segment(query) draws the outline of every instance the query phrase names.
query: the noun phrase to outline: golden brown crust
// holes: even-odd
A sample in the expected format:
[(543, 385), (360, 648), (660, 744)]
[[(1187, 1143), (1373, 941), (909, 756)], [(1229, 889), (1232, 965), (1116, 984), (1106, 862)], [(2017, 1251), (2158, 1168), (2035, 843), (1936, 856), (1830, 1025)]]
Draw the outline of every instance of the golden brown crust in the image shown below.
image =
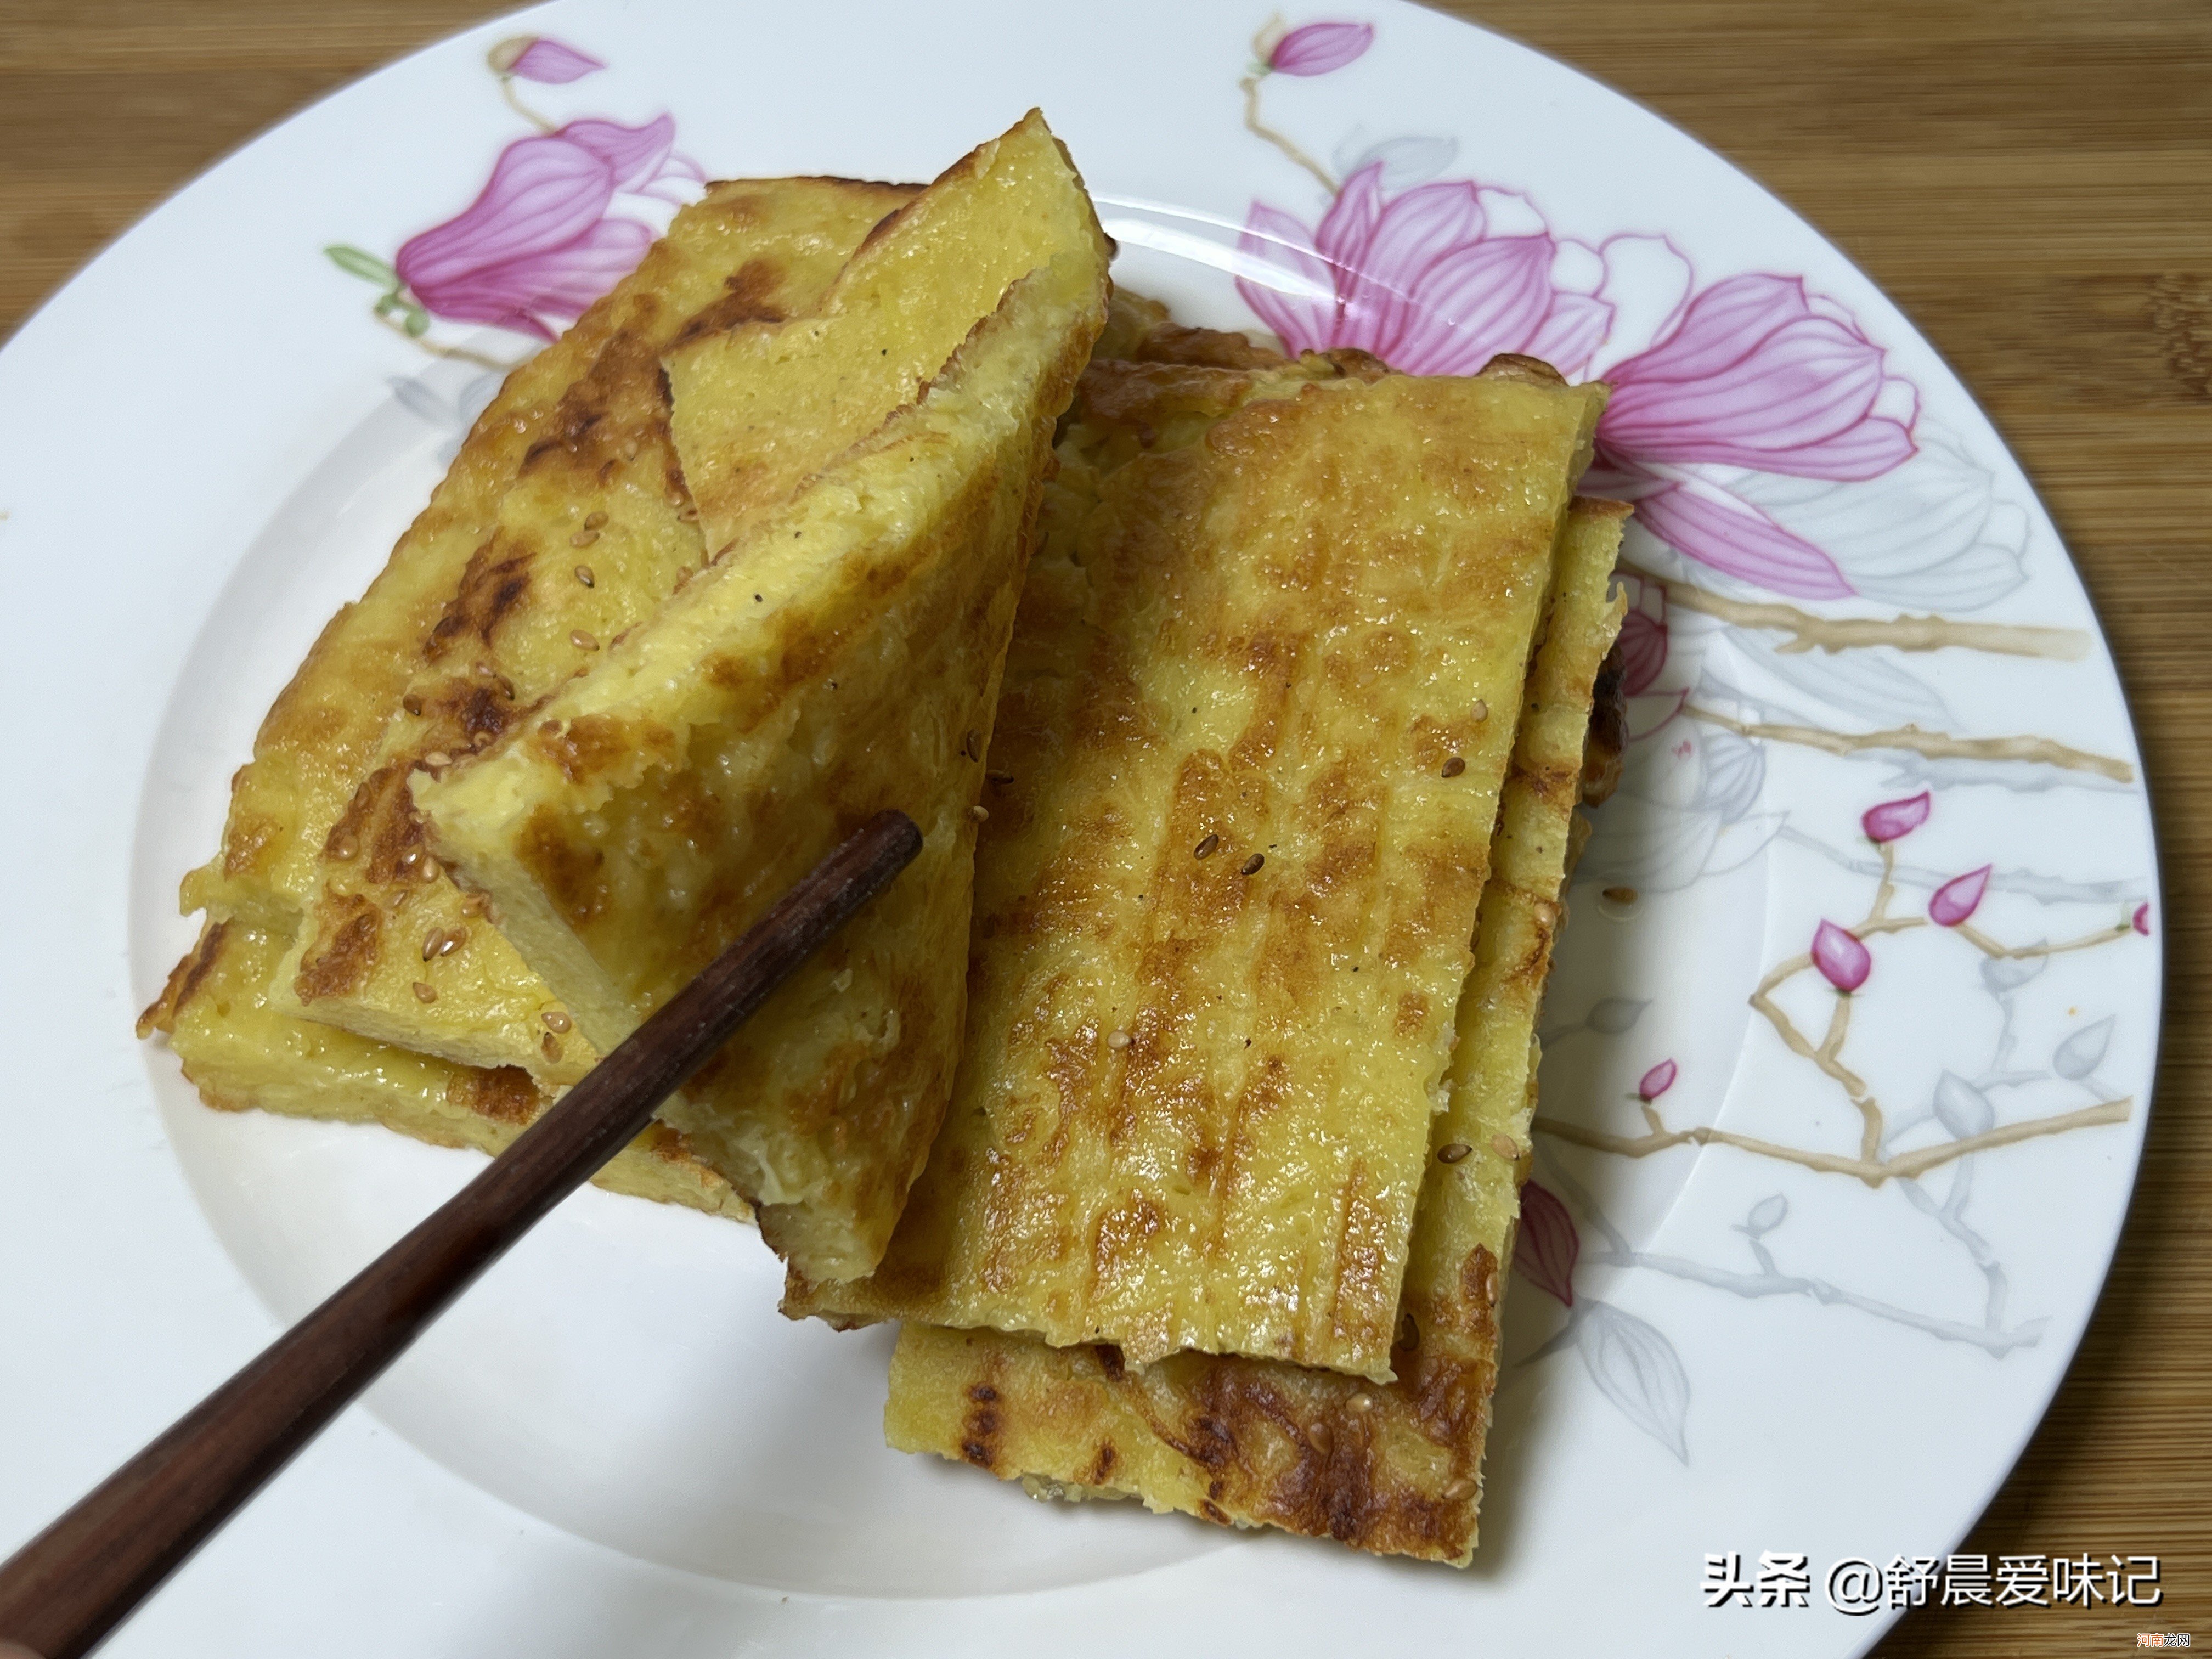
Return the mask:
[(777, 323), (787, 319), (783, 294), (787, 274), (781, 262), (766, 255), (755, 257), (724, 280), (726, 291), (686, 321), (675, 337), (674, 345), (680, 346), (702, 336), (749, 323)]
[[(423, 642), (448, 609), (461, 572), (494, 534), (501, 503), (531, 453), (574, 431), (578, 411), (567, 394), (625, 330), (645, 326), (664, 302), (656, 290), (684, 258), (664, 243), (649, 252), (639, 270), (590, 307), (560, 340), (514, 371), (472, 427), (456, 460), (362, 600), (342, 608), (322, 632), (264, 720), (256, 738), (253, 759), (234, 778), (232, 806), (218, 858), (185, 883), (185, 908), (210, 908), (218, 921), (236, 914), (280, 929), (289, 925), (315, 881), (311, 866), (327, 830), (374, 761), (386, 726), (417, 672)], [(695, 225), (712, 226), (724, 206), (712, 197), (690, 210)]]
[[(770, 181), (732, 186), (688, 210), (621, 288), (603, 325), (551, 349), (572, 360), (572, 378), (549, 398), (507, 464), (505, 489), (484, 532), (466, 552), (434, 617), (398, 655), (404, 670), (368, 767), (288, 892), (301, 920), (287, 988), (294, 1011), (373, 1037), (432, 1051), (467, 1065), (520, 1065), (549, 1085), (574, 1082), (596, 1056), (581, 1037), (548, 1046), (538, 1018), (557, 1002), (492, 928), (469, 927), (468, 901), (427, 852), (406, 782), (413, 771), (439, 771), (490, 746), (659, 604), (704, 562), (705, 551), (673, 445), (661, 354), (675, 338), (785, 313), (815, 301), (867, 226), (910, 192)], [(366, 901), (383, 912), (383, 933), (408, 945), (380, 951), (361, 908)], [(394, 563), (452, 556), (451, 537), (428, 550), (402, 544)], [(456, 471), (477, 467), (482, 457), (465, 452)], [(412, 991), (419, 981), (437, 993), (426, 1002)], [(416, 944), (445, 945), (418, 959)]]
[[(746, 329), (698, 343), (670, 361), (677, 434), (690, 477), (730, 484), (702, 522), (762, 489), (763, 433), (776, 424), (774, 463), (794, 477), (781, 503), (745, 506), (718, 559), (592, 673), (573, 682), (493, 750), (416, 786), (439, 850), (498, 902), (507, 933), (543, 970), (595, 1042), (615, 1042), (736, 938), (805, 866), (875, 811), (896, 805), (921, 825), (925, 846), (915, 865), (697, 1074), (665, 1114), (758, 1205), (764, 1237), (805, 1273), (848, 1278), (874, 1265), (940, 1118), (959, 1042), (976, 790), (1053, 425), (1087, 356), (1103, 309), (1104, 249), (1079, 188), (1043, 132), (1024, 128), (997, 143), (997, 165), (1019, 187), (975, 189), (952, 204), (925, 195), (850, 264), (822, 308), (781, 330)], [(915, 373), (930, 377), (927, 398), (909, 398)]]
[(1480, 372), (1484, 377), (1513, 380), (1536, 386), (1563, 386), (1567, 383), (1558, 369), (1544, 360), (1521, 354), (1503, 353), (1493, 356)]
[(447, 1097), (459, 1106), (498, 1122), (521, 1126), (532, 1121), (546, 1103), (529, 1074), (518, 1067), (481, 1068), (457, 1068)]
[(171, 969), (161, 995), (139, 1015), (134, 1030), (142, 1041), (156, 1031), (172, 1034), (179, 1011), (196, 995), (221, 954), (229, 923), (215, 922), (205, 925), (197, 943)]
[[(211, 1108), (231, 1111), (252, 1109), (332, 1121), (377, 1122), (430, 1144), (495, 1152), (504, 1147), (551, 1102), (520, 1069), (474, 1070), (369, 1041), (336, 1029), (291, 1018), (270, 1006), (266, 992), (282, 946), (267, 933), (234, 921), (209, 924), (148, 1015), (149, 1026), (165, 1032), (187, 1079)], [(594, 1177), (602, 1187), (743, 1220), (749, 1212), (724, 1180), (696, 1158), (682, 1136), (655, 1124)]]
[[(1064, 149), (1035, 112), (1001, 136), (976, 148), (872, 227), (820, 304), (781, 326), (748, 325), (680, 342), (665, 356), (690, 488), (708, 548), (720, 556), (753, 514), (778, 507), (815, 471), (877, 429), (889, 413), (918, 401), (977, 320), (995, 310), (1008, 285), (1052, 257), (1079, 246), (1103, 260), (1109, 248)], [(918, 287), (912, 268), (918, 255), (896, 249), (926, 249), (929, 269)], [(802, 358), (817, 371), (796, 383), (784, 368)]]
[(1241, 332), (1176, 325), (1164, 305), (1117, 286), (1111, 298), (1108, 324), (1094, 354), (1094, 362), (1118, 360), (1158, 364), (1243, 370), (1279, 368), (1289, 361), (1283, 353)]
[(1039, 1332), (1055, 1343), (1112, 1340), (1139, 1363), (1184, 1348), (1279, 1357), (1385, 1377), (1415, 1190), (1449, 1048), (1528, 646), (1595, 398), (1500, 381), (1376, 380), (1315, 359), (1255, 373), (1126, 361), (1092, 364), (1066, 434), (1051, 535), (1027, 587), (988, 763), (995, 778), (980, 864), (968, 1042), (947, 1124), (881, 1269), (860, 1285), (787, 1285), (787, 1308)]
[(1509, 1258), (1534, 1088), (1533, 1025), (1560, 911), (1557, 902), (1591, 680), (1619, 623), (1620, 607), (1606, 592), (1621, 514), (1578, 502), (1554, 580), (1544, 650), (1532, 670), (1483, 899), (1476, 964), (1462, 994), (1449, 1107), (1436, 1121), (1392, 1346), (1395, 1379), (1385, 1384), (1263, 1360), (1182, 1353), (1140, 1367), (1113, 1348), (1050, 1348), (1031, 1338), (907, 1325), (894, 1362), (886, 1430), (893, 1445), (965, 1462), (1040, 1489), (1097, 1488), (1224, 1524), (1272, 1526), (1372, 1551), (1464, 1565), (1474, 1544), (1482, 1456), (1497, 1373), (1500, 1263)]
[[(1397, 1352), (1398, 1381), (1388, 1385), (1277, 1362), (1186, 1353), (1137, 1367), (1104, 1344), (1056, 1350), (996, 1334), (908, 1327), (893, 1368), (892, 1444), (952, 1457), (1008, 1480), (1028, 1474), (1124, 1492), (1224, 1525), (1264, 1525), (1375, 1553), (1448, 1561), (1462, 1559), (1473, 1538), (1481, 1446), (1480, 1416), (1496, 1382), (1494, 1313), (1488, 1303), (1430, 1318), (1449, 1318), (1492, 1358), (1468, 1361), (1437, 1346)], [(1495, 1260), (1482, 1249), (1471, 1273), (1478, 1285), (1495, 1285)]]
[(293, 979), (294, 994), (302, 1005), (351, 994), (363, 985), (381, 956), (384, 913), (376, 903), (356, 895), (334, 895), (319, 911), (327, 929), (327, 945), (318, 954), (303, 963)]

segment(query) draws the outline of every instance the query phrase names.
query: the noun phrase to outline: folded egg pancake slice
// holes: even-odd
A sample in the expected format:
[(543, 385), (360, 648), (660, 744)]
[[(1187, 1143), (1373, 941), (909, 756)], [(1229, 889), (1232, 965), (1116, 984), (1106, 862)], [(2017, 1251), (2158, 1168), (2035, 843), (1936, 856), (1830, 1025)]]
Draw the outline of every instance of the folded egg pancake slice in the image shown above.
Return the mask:
[[(454, 565), (447, 549), (443, 602), (407, 643), (405, 678), (350, 798), (323, 830), (301, 890), (301, 927), (270, 987), (274, 1007), (390, 1043), (476, 1066), (520, 1066), (550, 1085), (574, 1083), (597, 1059), (552, 994), (428, 854), (406, 786), (413, 771), (439, 772), (485, 746), (569, 678), (589, 669), (617, 635), (650, 615), (708, 559), (670, 430), (669, 399), (659, 359), (669, 345), (746, 320), (776, 319), (817, 304), (854, 247), (910, 193), (895, 187), (800, 179), (721, 188), (683, 215), (611, 301), (617, 325), (592, 333), (596, 343), (516, 458), (488, 528)], [(404, 542), (394, 565), (420, 562)]]
[[(416, 786), (438, 851), (490, 898), (505, 932), (601, 1047), (617, 1042), (690, 979), (850, 829), (887, 806), (905, 811), (924, 831), (924, 851), (898, 880), (805, 965), (662, 1113), (757, 1208), (764, 1237), (798, 1270), (825, 1280), (866, 1273), (879, 1257), (940, 1120), (960, 1042), (977, 802), (1000, 672), (1054, 431), (1104, 318), (1106, 247), (1096, 228), (1011, 287), (914, 401), (746, 532), (655, 617), (481, 758)], [(767, 351), (760, 372), (805, 377), (804, 356)]]

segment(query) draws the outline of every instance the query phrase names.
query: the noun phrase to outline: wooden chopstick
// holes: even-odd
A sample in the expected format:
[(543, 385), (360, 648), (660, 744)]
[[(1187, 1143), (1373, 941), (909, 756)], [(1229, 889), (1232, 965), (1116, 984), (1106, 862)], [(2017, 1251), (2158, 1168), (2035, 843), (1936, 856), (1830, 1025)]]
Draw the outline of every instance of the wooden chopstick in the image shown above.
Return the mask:
[(96, 1644), (382, 1370), (487, 1267), (644, 1128), (656, 1107), (720, 1045), (815, 949), (915, 857), (921, 833), (904, 814), (887, 811), (864, 825), (790, 890), (757, 924), (612, 1052), (468, 1185), (0, 1567), (0, 1659), (76, 1659)]

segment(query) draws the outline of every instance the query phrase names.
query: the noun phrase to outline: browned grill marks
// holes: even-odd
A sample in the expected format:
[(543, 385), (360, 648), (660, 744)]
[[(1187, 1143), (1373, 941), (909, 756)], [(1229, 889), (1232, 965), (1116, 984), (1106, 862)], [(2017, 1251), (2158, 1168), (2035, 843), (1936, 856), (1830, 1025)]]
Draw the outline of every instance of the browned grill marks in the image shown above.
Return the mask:
[(488, 1069), (466, 1068), (458, 1072), (447, 1089), (447, 1098), (455, 1104), (493, 1121), (513, 1125), (526, 1125), (534, 1118), (543, 1101), (528, 1073), (514, 1066)]
[(535, 550), (497, 533), (477, 548), (465, 568), (459, 588), (434, 627), (423, 653), (431, 662), (440, 661), (454, 641), (471, 635), (489, 645), (499, 623), (517, 609), (528, 592)]
[(676, 337), (675, 346), (746, 323), (775, 323), (785, 320), (785, 314), (772, 301), (783, 283), (785, 272), (779, 262), (767, 256), (757, 256), (724, 280), (726, 292), (688, 320)]
[(295, 979), (295, 993), (302, 1003), (350, 994), (365, 982), (380, 954), (382, 913), (373, 902), (357, 896), (330, 896), (324, 905), (329, 943), (319, 953), (304, 958)]
[(605, 857), (601, 850), (572, 842), (559, 815), (541, 806), (525, 827), (520, 851), (523, 862), (532, 871), (563, 916), (573, 927), (586, 924), (601, 914), (611, 898), (602, 872)]
[(209, 924), (193, 949), (178, 962), (167, 976), (162, 993), (138, 1018), (135, 1032), (143, 1040), (155, 1030), (173, 1031), (176, 1015), (191, 1000), (219, 959), (231, 924), (226, 922)]

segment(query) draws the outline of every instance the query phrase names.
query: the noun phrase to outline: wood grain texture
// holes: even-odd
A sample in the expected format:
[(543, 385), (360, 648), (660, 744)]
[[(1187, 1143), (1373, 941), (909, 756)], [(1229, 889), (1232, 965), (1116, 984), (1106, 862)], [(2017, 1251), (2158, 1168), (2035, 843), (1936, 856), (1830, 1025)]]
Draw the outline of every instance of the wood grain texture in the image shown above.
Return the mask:
[[(1462, 0), (1446, 8), (1563, 58), (1660, 111), (1772, 186), (1866, 268), (1955, 366), (2021, 456), (2068, 538), (2116, 651), (2137, 720), (2159, 823), (2166, 889), (2159, 911), (2169, 972), (2166, 1037), (2142, 1176), (2106, 1296), (2053, 1410), (1966, 1547), (1984, 1553), (2158, 1553), (2165, 1562), (2163, 1609), (1950, 1611), (1911, 1614), (1875, 1650), (1882, 1659), (2056, 1659), (2132, 1648), (2137, 1629), (2192, 1630), (2212, 1641), (2212, 1129), (2203, 1112), (2211, 1050), (2206, 941), (2212, 868), (2212, 752), (2197, 738), (2212, 721), (2212, 581), (2204, 562), (2212, 508), (2212, 9), (2201, 0)], [(356, 0), (330, 10), (298, 0), (7, 0), (0, 21), (0, 328), (9, 328), (99, 246), (208, 162), (326, 89), (496, 9), (465, 0)]]

